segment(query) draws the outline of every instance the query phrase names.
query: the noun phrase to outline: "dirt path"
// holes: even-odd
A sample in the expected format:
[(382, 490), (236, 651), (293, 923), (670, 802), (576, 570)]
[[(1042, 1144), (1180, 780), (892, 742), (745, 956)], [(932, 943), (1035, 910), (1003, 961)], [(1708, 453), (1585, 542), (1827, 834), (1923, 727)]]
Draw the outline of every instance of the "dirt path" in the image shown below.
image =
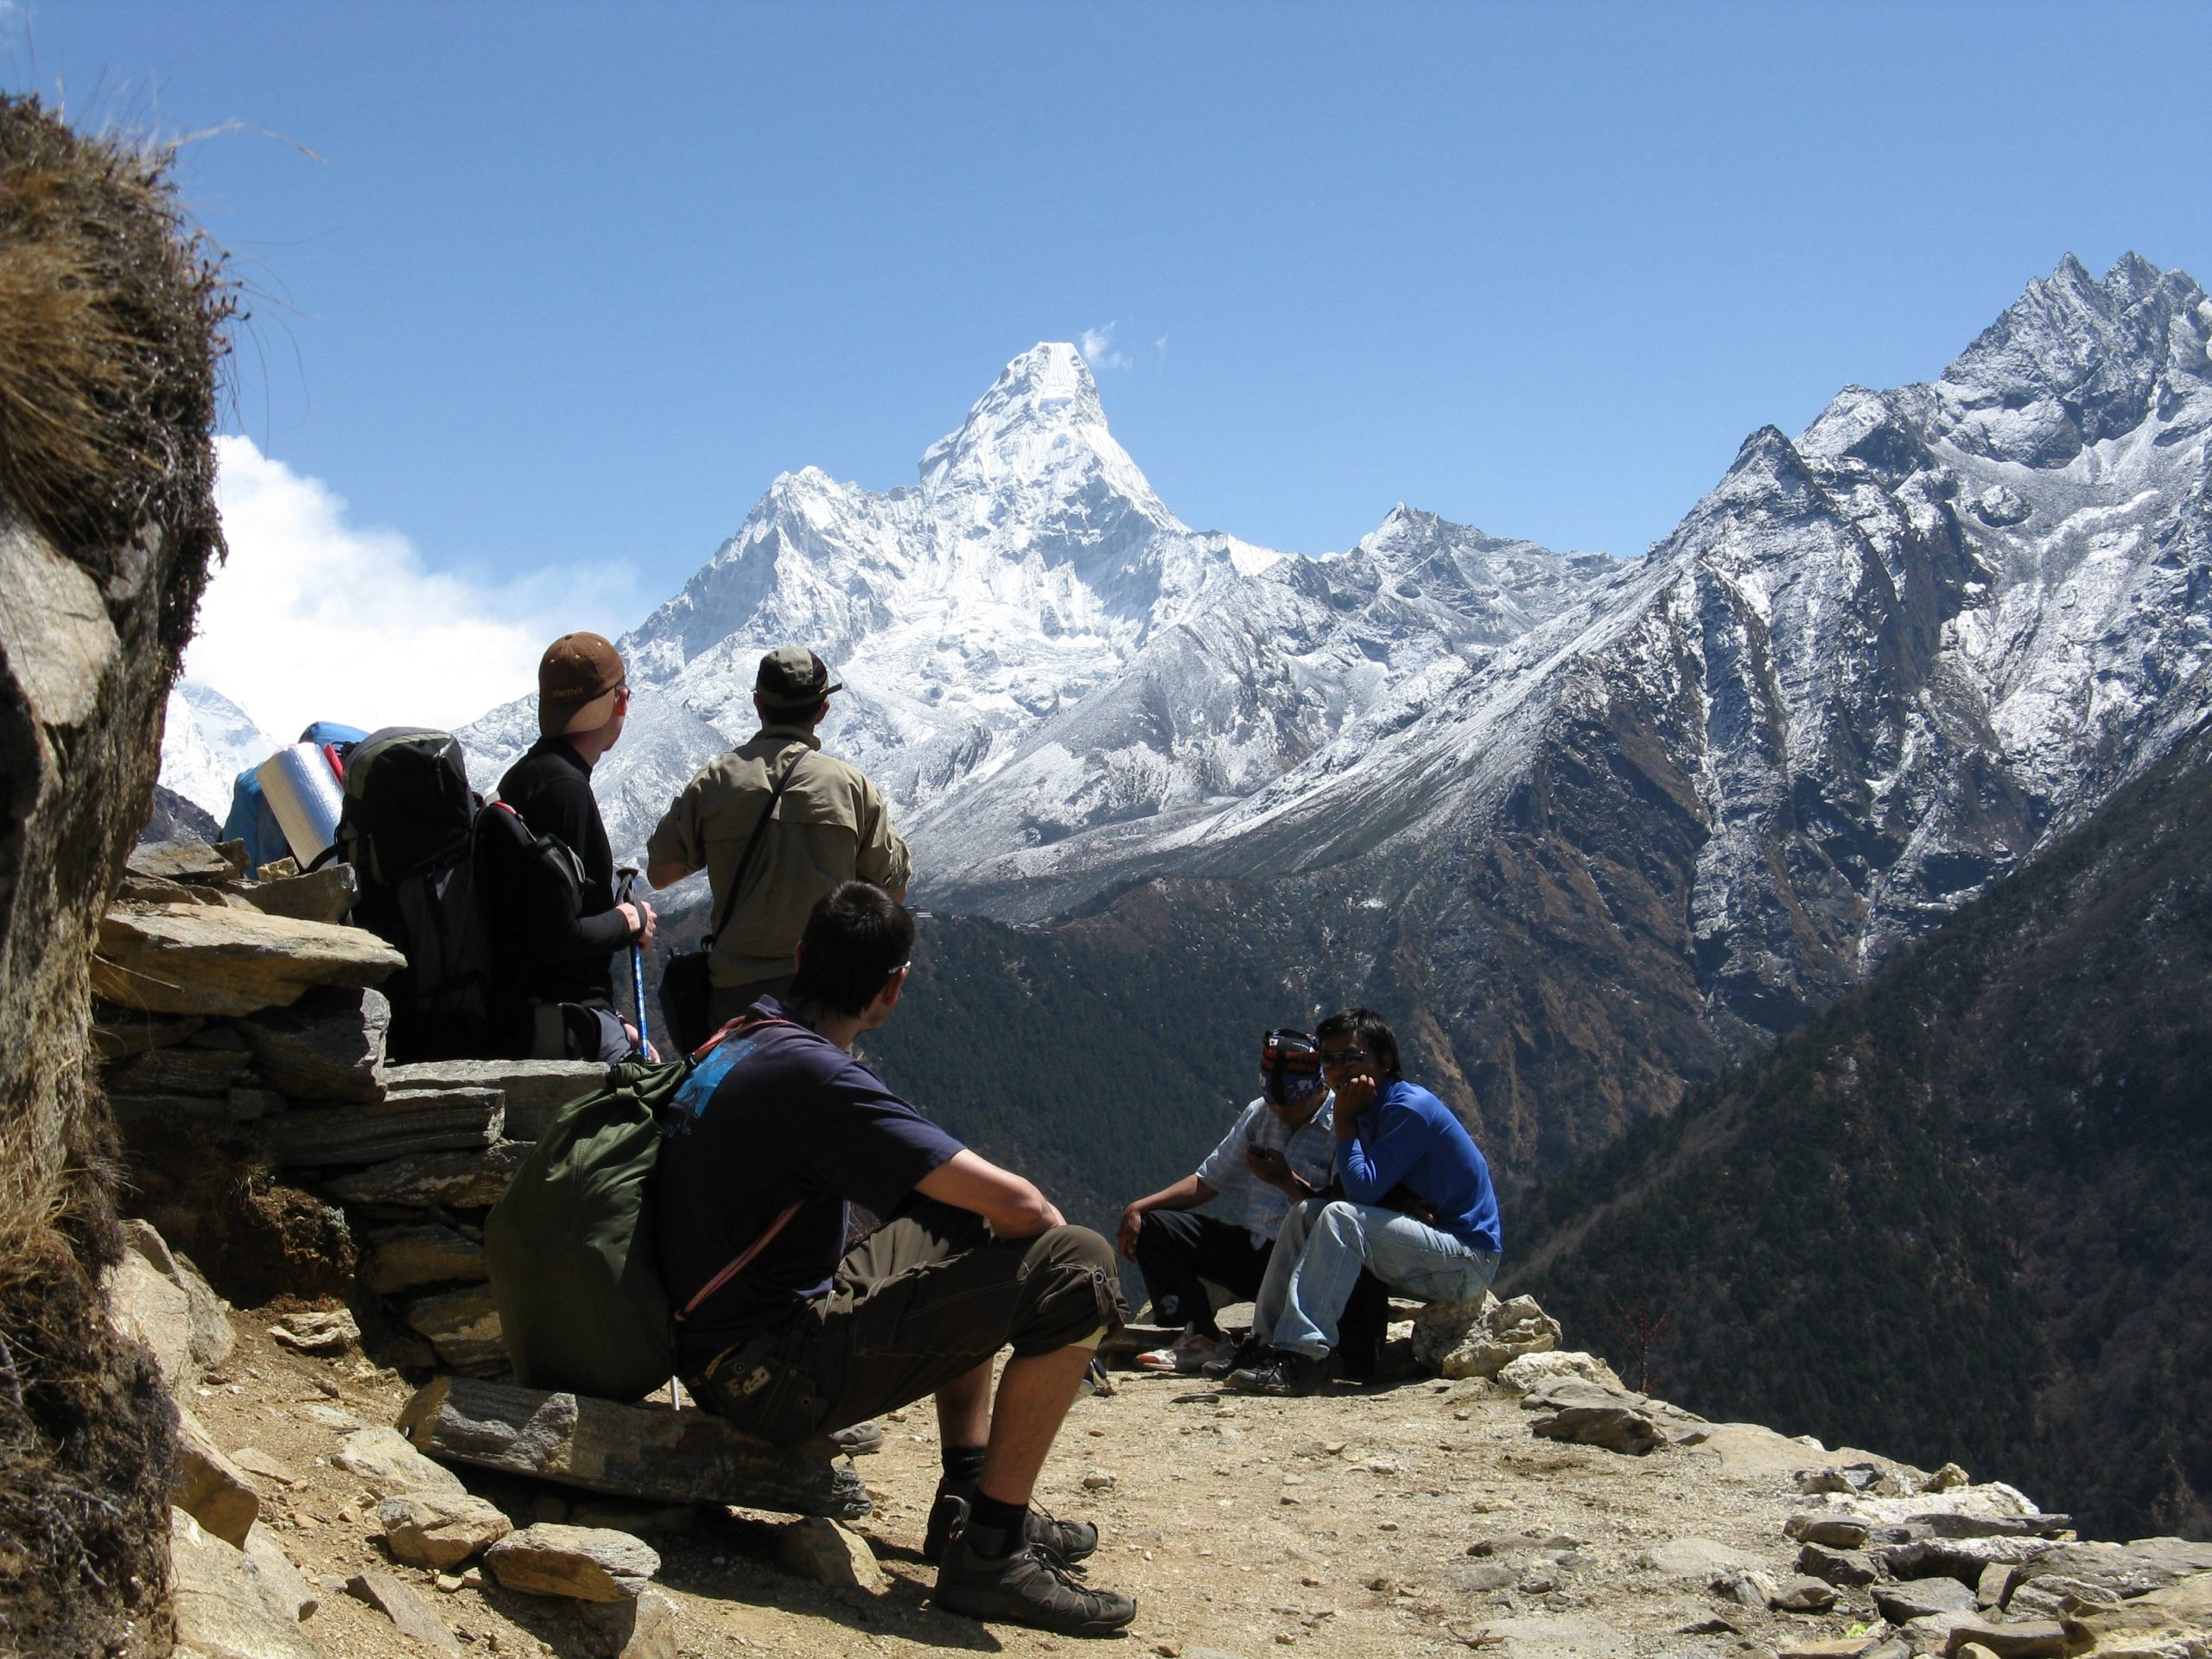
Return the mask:
[[(1348, 1656), (1492, 1652), (1524, 1656), (1742, 1655), (1843, 1632), (1873, 1615), (1861, 1594), (1824, 1618), (1792, 1618), (1715, 1601), (1706, 1584), (1731, 1561), (1785, 1573), (1795, 1554), (1781, 1523), (1802, 1506), (1790, 1473), (1834, 1458), (1758, 1427), (1726, 1428), (1705, 1446), (1636, 1458), (1532, 1439), (1517, 1402), (1486, 1383), (1420, 1380), (1324, 1398), (1277, 1402), (1228, 1395), (1208, 1384), (1122, 1373), (1116, 1394), (1077, 1403), (1038, 1496), (1049, 1510), (1095, 1520), (1103, 1536), (1090, 1574), (1140, 1603), (1132, 1637), (1105, 1650), (1253, 1658), (1287, 1646)], [(682, 1512), (682, 1531), (646, 1530), (667, 1516), (570, 1516), (567, 1509), (619, 1510), (582, 1494), (463, 1471), (471, 1486), (524, 1524), (534, 1519), (586, 1519), (639, 1531), (664, 1557), (659, 1582), (679, 1603), (682, 1651), (697, 1656), (1057, 1652), (1086, 1644), (938, 1612), (925, 1603), (931, 1575), (918, 1552), (938, 1462), (933, 1414), (924, 1405), (886, 1421), (887, 1446), (861, 1463), (878, 1508), (859, 1528), (890, 1577), (887, 1592), (833, 1592), (776, 1566), (777, 1522), (741, 1513)], [(340, 1588), (346, 1576), (372, 1567), (416, 1582), (470, 1652), (585, 1655), (563, 1605), (486, 1586), (438, 1592), (431, 1574), (395, 1564), (380, 1548), (373, 1495), (327, 1460), (353, 1426), (391, 1424), (411, 1390), (359, 1356), (315, 1360), (274, 1345), (253, 1314), (238, 1314), (238, 1350), (194, 1403), (220, 1446), (280, 1472), (254, 1474), (267, 1523), (323, 1599), (306, 1629), (326, 1659), (424, 1651)], [(1689, 1635), (1685, 1627), (1719, 1618), (1737, 1627)]]

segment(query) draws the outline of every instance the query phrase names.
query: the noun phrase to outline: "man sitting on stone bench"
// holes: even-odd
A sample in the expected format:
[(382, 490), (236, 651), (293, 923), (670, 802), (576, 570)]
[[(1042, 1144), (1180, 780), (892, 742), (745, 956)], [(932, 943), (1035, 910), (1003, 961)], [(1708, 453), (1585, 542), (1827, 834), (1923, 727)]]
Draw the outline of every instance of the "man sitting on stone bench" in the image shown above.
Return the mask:
[(1330, 1379), (1340, 1319), (1363, 1268), (1394, 1288), (1425, 1301), (1460, 1300), (1479, 1295), (1495, 1274), (1501, 1250), (1498, 1211), (1485, 1160), (1459, 1120), (1436, 1096), (1403, 1078), (1395, 1036), (1378, 1014), (1358, 1007), (1329, 1016), (1314, 1032), (1321, 1067), (1335, 1096), (1336, 1171), (1344, 1197), (1322, 1195), (1295, 1206), (1282, 1227), (1255, 1303), (1253, 1337), (1267, 1346), (1256, 1361), (1228, 1375), (1232, 1389), (1273, 1395), (1306, 1395), (1320, 1390)]
[[(816, 903), (801, 938), (796, 976), (785, 997), (762, 996), (748, 1013), (761, 1023), (728, 1036), (701, 1065), (712, 1090), (686, 1090), (701, 1104), (678, 1125), (657, 1162), (652, 1193), (661, 1274), (676, 1306), (716, 1286), (678, 1327), (679, 1357), (693, 1395), (741, 1428), (785, 1446), (868, 1420), (930, 1394), (936, 1399), (944, 1473), (927, 1522), (924, 1555), (940, 1565), (934, 1599), (950, 1610), (1077, 1635), (1109, 1635), (1135, 1618), (1133, 1600), (1081, 1584), (1066, 1569), (1096, 1548), (1096, 1529), (1030, 1510), (1032, 1488), (1098, 1344), (1125, 1319), (1110, 1246), (1096, 1232), (1071, 1226), (1033, 1184), (966, 1149), (893, 1093), (850, 1052), (855, 1038), (888, 1020), (906, 984), (915, 928), (907, 911), (877, 887), (850, 880)], [(889, 1218), (873, 1236), (845, 1249), (848, 1201)], [(994, 1356), (1011, 1346), (994, 1403), (989, 1389)]]

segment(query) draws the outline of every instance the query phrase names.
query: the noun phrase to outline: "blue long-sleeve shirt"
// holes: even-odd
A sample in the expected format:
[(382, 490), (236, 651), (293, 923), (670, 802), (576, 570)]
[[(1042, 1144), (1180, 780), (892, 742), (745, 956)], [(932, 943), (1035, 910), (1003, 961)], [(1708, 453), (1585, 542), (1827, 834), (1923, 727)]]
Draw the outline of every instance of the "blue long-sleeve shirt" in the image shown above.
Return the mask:
[(1374, 1103), (1358, 1117), (1356, 1135), (1338, 1145), (1338, 1170), (1347, 1197), (1357, 1203), (1375, 1204), (1401, 1183), (1432, 1207), (1437, 1229), (1491, 1252), (1503, 1249), (1498, 1210), (1486, 1162), (1461, 1123), (1437, 1096), (1402, 1078), (1382, 1086)]

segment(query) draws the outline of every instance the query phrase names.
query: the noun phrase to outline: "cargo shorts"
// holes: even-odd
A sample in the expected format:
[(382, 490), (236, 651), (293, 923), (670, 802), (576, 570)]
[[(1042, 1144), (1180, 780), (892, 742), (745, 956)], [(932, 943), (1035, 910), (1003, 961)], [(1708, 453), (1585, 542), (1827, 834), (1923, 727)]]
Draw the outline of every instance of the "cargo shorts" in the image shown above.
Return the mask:
[(1116, 1332), (1127, 1319), (1111, 1246), (1092, 1230), (1063, 1224), (1028, 1239), (996, 1240), (979, 1215), (918, 1197), (842, 1259), (830, 1290), (785, 1323), (728, 1349), (687, 1384), (695, 1398), (741, 1428), (779, 1445), (791, 1445), (871, 1419), (935, 1393), (1010, 1346), (1015, 1357), (1036, 1357)]

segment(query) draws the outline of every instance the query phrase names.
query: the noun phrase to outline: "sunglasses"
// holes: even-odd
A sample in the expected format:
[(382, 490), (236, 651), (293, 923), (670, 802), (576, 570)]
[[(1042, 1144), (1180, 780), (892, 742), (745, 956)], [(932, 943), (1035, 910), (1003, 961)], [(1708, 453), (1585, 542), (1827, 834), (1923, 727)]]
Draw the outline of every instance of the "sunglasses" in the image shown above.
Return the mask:
[(1368, 1051), (1356, 1046), (1335, 1051), (1322, 1051), (1319, 1057), (1324, 1069), (1367, 1062), (1372, 1058)]

